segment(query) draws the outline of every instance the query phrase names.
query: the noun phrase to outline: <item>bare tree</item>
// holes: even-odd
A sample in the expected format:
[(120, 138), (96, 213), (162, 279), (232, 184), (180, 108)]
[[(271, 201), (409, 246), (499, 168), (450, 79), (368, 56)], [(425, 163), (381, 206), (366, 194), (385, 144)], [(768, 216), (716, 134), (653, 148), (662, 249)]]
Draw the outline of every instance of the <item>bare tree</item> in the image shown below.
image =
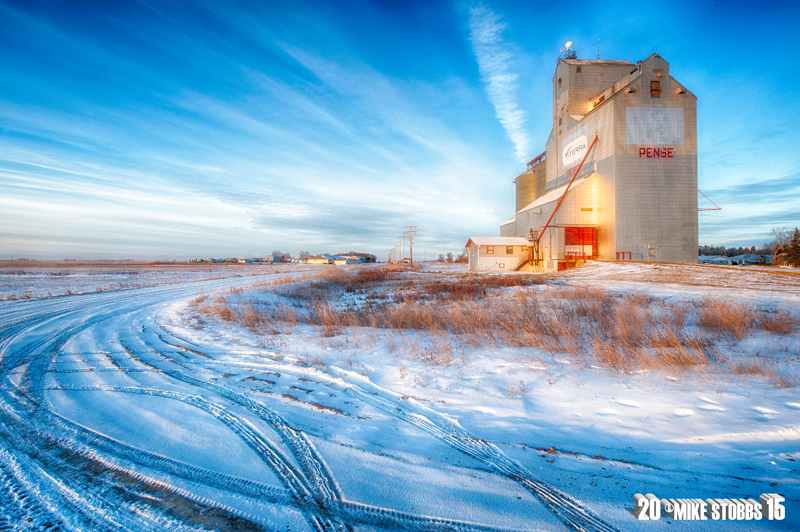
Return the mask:
[(455, 262), (459, 263), (468, 262), (468, 253), (466, 249), (460, 253), (456, 258), (455, 256)]
[(451, 252), (447, 252), (446, 255), (446, 262), (451, 263), (453, 262), (454, 258), (453, 253)]
[(784, 258), (788, 249), (790, 243), (792, 239), (793, 233), (790, 229), (783, 228), (773, 228), (770, 234), (774, 237), (772, 242), (769, 244), (773, 255), (773, 265), (778, 265), (778, 258)]
[(306, 251), (300, 251), (298, 255), (298, 258), (302, 260), (307, 260), (311, 256), (310, 252)]

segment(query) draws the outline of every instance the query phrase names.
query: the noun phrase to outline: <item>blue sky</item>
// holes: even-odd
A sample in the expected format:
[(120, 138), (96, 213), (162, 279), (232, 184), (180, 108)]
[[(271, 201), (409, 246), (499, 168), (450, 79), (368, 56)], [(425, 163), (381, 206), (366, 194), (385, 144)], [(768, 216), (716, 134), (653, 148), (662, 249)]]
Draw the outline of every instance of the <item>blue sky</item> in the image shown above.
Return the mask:
[(273, 250), (321, 252), (370, 251), (384, 259), (406, 225), (419, 226), (414, 250), (431, 256), (461, 249), (469, 236), (497, 235), (499, 225), (513, 215), (513, 178), (524, 169), (524, 161), (542, 152), (551, 124), (551, 81), (560, 47), (572, 40), (580, 58), (596, 59), (598, 38), (602, 58), (638, 61), (657, 51), (671, 64), (671, 74), (698, 96), (699, 187), (724, 209), (700, 214), (700, 244), (736, 245), (765, 243), (772, 227), (800, 225), (800, 72), (791, 56), (800, 43), (795, 26), (800, 16), (797, 2), (750, 3), (721, 1), (647, 3), (431, 2), (39, 2), (0, 3), (0, 258), (175, 258), (264, 254)]

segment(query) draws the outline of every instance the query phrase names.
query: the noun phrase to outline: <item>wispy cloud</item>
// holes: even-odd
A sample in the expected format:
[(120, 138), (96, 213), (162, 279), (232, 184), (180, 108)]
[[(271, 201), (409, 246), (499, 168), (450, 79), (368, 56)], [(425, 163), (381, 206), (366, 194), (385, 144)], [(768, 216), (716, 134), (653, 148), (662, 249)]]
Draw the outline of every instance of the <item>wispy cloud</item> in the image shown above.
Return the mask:
[(498, 15), (481, 4), (469, 9), (470, 40), (478, 63), (481, 78), (487, 85), (487, 94), (497, 117), (515, 146), (516, 155), (523, 161), (530, 155), (528, 135), (524, 129), (525, 113), (519, 107), (516, 97), (518, 74), (513, 73), (509, 67), (509, 63), (514, 54), (511, 46), (503, 40), (502, 33), (508, 25), (503, 23)]
[[(796, 199), (800, 193), (800, 172), (788, 175), (739, 185), (729, 185), (714, 189), (702, 189), (706, 194), (721, 207), (721, 211), (702, 212), (699, 219), (701, 239), (701, 244), (728, 245), (748, 245), (769, 241), (771, 229), (777, 227), (795, 227), (800, 219), (800, 210)], [(699, 200), (701, 206), (706, 207), (712, 206), (701, 196)]]
[[(154, 15), (132, 8), (148, 27), (146, 33), (126, 25), (114, 11), (103, 19), (150, 54), (132, 54), (125, 38), (109, 47), (89, 31), (85, 35), (46, 13), (28, 17), (31, 24), (41, 39), (24, 37), (32, 53), (49, 57), (48, 38), (61, 43), (65, 53), (80, 52), (73, 60), (80, 72), (64, 70), (56, 79), (15, 66), (37, 91), (0, 102), (0, 256), (152, 256), (160, 253), (184, 256), (260, 254), (264, 248), (385, 251), (405, 224), (420, 226), (420, 247), (434, 253), (461, 248), (467, 234), (484, 234), (495, 229), (500, 191), (485, 188), (495, 175), (509, 173), (492, 157), (485, 138), (467, 134), (435, 111), (444, 107), (460, 116), (471, 116), (469, 105), (481, 96), (451, 100), (445, 81), (392, 76), (356, 54), (330, 54), (327, 38), (322, 46), (275, 31), (270, 16), (239, 31), (240, 10), (218, 12), (214, 28), (236, 27), (241, 40), (213, 47), (192, 19), (175, 32), (161, 23), (173, 13), (167, 7)], [(88, 69), (131, 81), (96, 90), (82, 81)], [(175, 68), (175, 56), (192, 56), (192, 68)], [(162, 50), (161, 36), (171, 44)]]

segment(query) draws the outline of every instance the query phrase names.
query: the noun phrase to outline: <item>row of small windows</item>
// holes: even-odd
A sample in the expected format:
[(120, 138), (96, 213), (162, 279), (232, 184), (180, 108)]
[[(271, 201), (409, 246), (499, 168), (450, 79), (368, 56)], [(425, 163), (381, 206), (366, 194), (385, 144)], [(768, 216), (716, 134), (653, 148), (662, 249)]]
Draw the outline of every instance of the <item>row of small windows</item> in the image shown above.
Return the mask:
[[(495, 246), (487, 246), (487, 254), (494, 254), (495, 252)], [(513, 246), (506, 246), (506, 254), (509, 255), (513, 254)], [(523, 246), (521, 251), (526, 251), (527, 247)]]
[[(650, 94), (651, 98), (661, 98), (661, 80), (654, 80), (650, 82)], [(559, 78), (557, 84), (558, 82), (558, 89), (562, 89), (562, 78)], [(580, 74), (582, 70), (581, 66), (577, 66), (576, 72)], [(661, 72), (659, 69), (656, 73), (656, 76), (660, 78), (661, 76)], [(598, 103), (603, 102), (604, 97), (598, 102)], [(561, 125), (560, 122), (559, 120), (559, 125)]]

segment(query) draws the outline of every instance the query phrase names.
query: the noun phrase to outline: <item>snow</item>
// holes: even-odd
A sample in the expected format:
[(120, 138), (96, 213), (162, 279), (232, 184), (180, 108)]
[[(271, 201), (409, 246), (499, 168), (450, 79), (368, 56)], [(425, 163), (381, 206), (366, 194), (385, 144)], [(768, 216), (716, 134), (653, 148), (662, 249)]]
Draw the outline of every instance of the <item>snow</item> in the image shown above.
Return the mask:
[[(418, 333), (343, 329), (326, 338), (316, 326), (298, 325), (271, 336), (206, 317), (201, 325), (189, 303), (200, 294), (220, 294), (228, 298), (273, 297), (246, 286), (325, 270), (325, 266), (212, 280), (171, 270), (153, 271), (148, 287), (96, 292), (99, 285), (38, 272), (43, 288), (26, 275), (6, 283), (5, 294), (96, 293), (32, 301), (0, 301), (0, 414), (8, 428), (0, 436), (0, 463), (16, 463), (14, 489), (46, 502), (47, 511), (0, 499), (7, 516), (31, 516), (35, 525), (46, 513), (80, 530), (93, 528), (73, 512), (83, 507), (145, 530), (169, 519), (190, 523), (192, 513), (148, 504), (148, 497), (212, 507), (232, 523), (238, 518), (271, 528), (309, 531), (314, 517), (358, 528), (440, 529), (452, 521), (467, 529), (567, 530), (566, 523), (581, 523), (588, 530), (668, 530), (680, 525), (699, 530), (791, 530), (800, 527), (800, 403), (796, 387), (778, 387), (766, 376), (697, 369), (685, 371), (640, 370), (618, 374), (599, 364), (540, 349), (455, 342), (454, 357), (446, 364), (414, 356)], [(770, 270), (658, 264), (598, 262), (547, 277), (551, 286), (510, 287), (503, 290), (552, 290), (554, 286), (599, 287), (619, 293), (639, 292), (673, 302), (715, 297), (749, 303), (759, 308), (800, 308), (800, 276)], [(768, 492), (786, 496), (786, 520), (772, 521), (674, 523), (666, 517), (640, 526), (631, 513), (634, 493), (652, 493), (661, 498), (754, 498)], [(754, 329), (743, 341), (719, 340), (720, 349), (731, 359), (759, 356), (787, 372), (798, 368), (799, 333), (782, 336)], [(99, 463), (137, 478), (146, 510), (135, 514), (101, 483), (67, 471), (95, 470)], [(414, 275), (450, 279), (464, 275), (464, 266), (435, 264)], [(20, 438), (47, 438), (53, 448), (42, 455), (14, 444)], [(70, 488), (70, 497), (44, 484), (36, 494), (29, 481), (44, 474)], [(600, 520), (559, 517), (571, 501)], [(350, 305), (363, 305), (363, 299), (349, 295)], [(122, 476), (113, 482), (131, 489)]]
[(233, 264), (143, 263), (128, 261), (92, 263), (78, 263), (20, 262), (0, 261), (0, 300), (31, 299), (97, 292), (122, 290), (160, 285), (192, 282), (233, 277), (260, 275), (286, 271), (301, 271), (309, 267), (286, 264)]

